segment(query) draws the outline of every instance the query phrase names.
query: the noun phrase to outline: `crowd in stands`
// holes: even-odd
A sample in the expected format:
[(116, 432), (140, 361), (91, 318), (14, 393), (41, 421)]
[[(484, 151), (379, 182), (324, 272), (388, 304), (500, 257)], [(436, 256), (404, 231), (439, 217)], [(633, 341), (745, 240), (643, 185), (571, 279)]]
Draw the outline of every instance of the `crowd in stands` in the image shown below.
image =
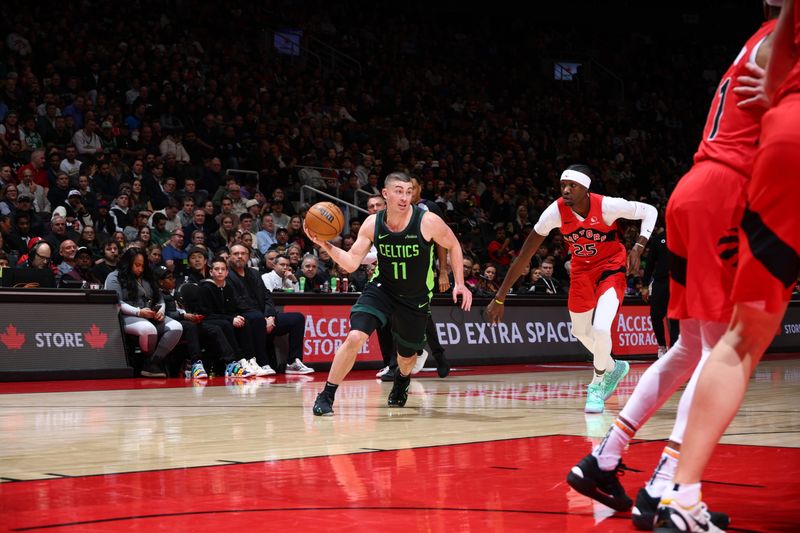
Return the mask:
[[(310, 10), (278, 2), (235, 8), (213, 3), (158, 3), (148, 0), (134, 3), (81, 2), (51, 10), (0, 6), (3, 35), (0, 51), (0, 264), (52, 268), (57, 279), (105, 285), (127, 249), (143, 249), (149, 272), (164, 267), (179, 285), (210, 279), (212, 258), (230, 259), (234, 243), (247, 250), (246, 266), (256, 268), (268, 290), (324, 291), (346, 275), (303, 234), (303, 184), (364, 207), (390, 171), (402, 170), (421, 178), (423, 198), (437, 203), (463, 244), (466, 283), (479, 295), (492, 295), (540, 213), (558, 196), (557, 177), (567, 165), (583, 161), (595, 172), (592, 190), (665, 207), (669, 192), (689, 165), (715, 81), (736, 50), (716, 43), (704, 48), (665, 34), (631, 33), (603, 37), (550, 19), (533, 30), (516, 20), (476, 26), (466, 15), (441, 14), (418, 20), (408, 11), (367, 10), (314, 3)], [(512, 289), (517, 294), (566, 294), (569, 287), (569, 256), (562, 236), (554, 231), (536, 255), (528, 271)], [(277, 53), (270, 36), (274, 27), (302, 27), (306, 45), (317, 39), (357, 60), (327, 66), (305, 53), (299, 57)], [(590, 55), (601, 58), (615, 79), (629, 80), (623, 89), (609, 77), (576, 74), (572, 81), (553, 79), (553, 57)], [(353, 244), (362, 216), (354, 210), (338, 244), (346, 249)], [(370, 274), (368, 265), (348, 277), (347, 290), (359, 291)], [(648, 258), (645, 253), (642, 272), (630, 277), (630, 294), (637, 294)], [(624, 227), (624, 242), (630, 248), (639, 228)]]

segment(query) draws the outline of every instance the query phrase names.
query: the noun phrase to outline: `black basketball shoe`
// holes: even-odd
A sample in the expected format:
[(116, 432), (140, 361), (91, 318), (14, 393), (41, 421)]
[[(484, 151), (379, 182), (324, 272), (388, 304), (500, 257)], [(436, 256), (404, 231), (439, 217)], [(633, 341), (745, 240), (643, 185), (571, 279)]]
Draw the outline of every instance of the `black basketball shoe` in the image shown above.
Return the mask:
[(617, 511), (624, 511), (630, 509), (633, 502), (627, 495), (617, 476), (621, 475), (622, 465), (621, 460), (613, 471), (605, 471), (600, 469), (594, 456), (590, 454), (582, 459), (577, 465), (573, 467), (567, 477), (568, 484), (578, 492), (595, 500)]
[(333, 416), (334, 412), (332, 406), (333, 402), (333, 398), (323, 390), (317, 396), (313, 408), (313, 414), (316, 416)]
[(402, 377), (398, 369), (392, 389), (388, 397), (387, 405), (390, 407), (404, 407), (408, 398), (408, 392), (410, 385), (410, 377)]

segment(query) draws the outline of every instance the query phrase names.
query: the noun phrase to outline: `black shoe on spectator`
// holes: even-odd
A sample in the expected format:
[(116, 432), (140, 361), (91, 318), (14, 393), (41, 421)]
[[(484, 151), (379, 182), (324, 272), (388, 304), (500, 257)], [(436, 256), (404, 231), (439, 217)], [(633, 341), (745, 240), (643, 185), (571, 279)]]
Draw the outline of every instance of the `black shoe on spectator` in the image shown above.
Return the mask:
[(166, 378), (167, 376), (166, 372), (163, 367), (160, 361), (156, 361), (153, 357), (147, 357), (142, 368), (141, 372), (141, 376), (151, 378)]

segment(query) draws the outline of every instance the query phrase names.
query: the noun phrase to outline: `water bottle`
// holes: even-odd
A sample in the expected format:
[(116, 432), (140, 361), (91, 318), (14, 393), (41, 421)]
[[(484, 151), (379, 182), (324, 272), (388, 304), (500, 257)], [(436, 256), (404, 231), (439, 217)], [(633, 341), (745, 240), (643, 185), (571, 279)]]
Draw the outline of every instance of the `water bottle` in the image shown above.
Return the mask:
[(299, 292), (305, 292), (305, 288), (306, 280), (305, 276), (301, 276), (299, 280)]
[(335, 293), (337, 292), (338, 278), (333, 276), (330, 280), (330, 292)]
[(322, 292), (325, 293), (329, 293), (330, 291), (330, 286), (329, 282), (326, 281), (323, 285), (322, 288)]
[(349, 291), (349, 280), (346, 276), (341, 279), (341, 292), (344, 293), (348, 293)]

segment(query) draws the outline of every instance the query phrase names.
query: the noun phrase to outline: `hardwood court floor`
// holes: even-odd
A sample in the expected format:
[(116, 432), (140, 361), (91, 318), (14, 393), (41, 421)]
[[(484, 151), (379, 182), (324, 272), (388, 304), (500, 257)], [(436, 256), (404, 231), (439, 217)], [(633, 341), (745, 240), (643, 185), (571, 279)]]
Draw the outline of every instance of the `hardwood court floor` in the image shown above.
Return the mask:
[[(424, 374), (413, 382), (408, 406), (402, 410), (383, 407), (391, 384), (375, 381), (373, 372), (355, 372), (339, 390), (334, 418), (314, 418), (309, 410), (326, 374), (229, 381), (217, 378), (200, 387), (179, 379), (0, 385), (0, 529), (18, 531), (260, 531), (530, 531), (631, 531), (627, 513), (616, 514), (569, 489), (564, 480), (567, 472), (604, 433), (647, 365), (635, 364), (602, 415), (582, 414), (588, 367), (549, 365), (462, 369), (443, 380)], [(762, 362), (755, 375), (744, 407), (731, 425), (706, 474), (705, 497), (712, 508), (732, 514), (732, 530), (797, 532), (800, 516), (800, 357)], [(633, 470), (622, 480), (632, 497), (650, 474), (671, 427), (677, 402), (677, 395), (639, 433), (624, 460)]]

